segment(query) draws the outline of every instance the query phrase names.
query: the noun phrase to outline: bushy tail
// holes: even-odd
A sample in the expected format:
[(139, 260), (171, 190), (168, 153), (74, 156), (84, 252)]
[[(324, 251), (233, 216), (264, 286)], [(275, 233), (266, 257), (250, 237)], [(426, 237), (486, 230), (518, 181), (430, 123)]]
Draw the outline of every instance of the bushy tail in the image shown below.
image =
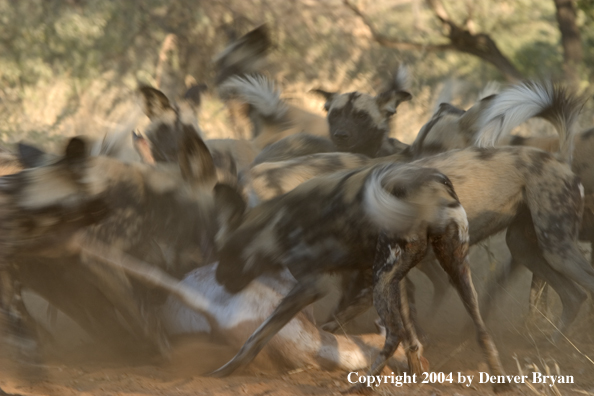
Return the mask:
[(269, 121), (281, 121), (285, 115), (288, 109), (287, 104), (280, 98), (280, 90), (277, 89), (273, 81), (262, 75), (249, 75), (245, 76), (235, 76), (228, 79), (219, 87), (220, 96), (224, 99), (231, 97), (236, 97), (252, 106), (256, 112)]
[(501, 137), (510, 133), (512, 129), (533, 117), (541, 117), (552, 123), (558, 132), (560, 140), (560, 159), (570, 163), (573, 150), (574, 135), (578, 132), (577, 118), (583, 105), (583, 99), (569, 93), (567, 88), (548, 82), (534, 82), (530, 81), (513, 86), (498, 94), (483, 114), (479, 123), (479, 132), (476, 137), (475, 144), (480, 147), (494, 146)]
[[(369, 219), (377, 226), (389, 232), (398, 233), (405, 233), (423, 221), (432, 222), (437, 212), (437, 206), (434, 201), (435, 194), (425, 196), (410, 189), (419, 188), (422, 182), (419, 180), (428, 174), (420, 175), (406, 166), (395, 164), (377, 167), (368, 178), (364, 188), (364, 210)], [(405, 191), (409, 190), (406, 200), (398, 198), (390, 192), (398, 189)], [(415, 199), (411, 199), (411, 192)]]

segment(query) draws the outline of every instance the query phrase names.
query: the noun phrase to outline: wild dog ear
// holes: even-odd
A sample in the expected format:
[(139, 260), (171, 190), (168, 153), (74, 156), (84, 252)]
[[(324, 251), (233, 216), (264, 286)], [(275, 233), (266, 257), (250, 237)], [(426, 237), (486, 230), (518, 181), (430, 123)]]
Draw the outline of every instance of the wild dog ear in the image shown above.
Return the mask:
[(268, 28), (266, 24), (262, 24), (247, 33), (242, 37), (239, 40), (243, 41), (245, 46), (250, 48), (256, 53), (261, 53), (267, 51), (272, 45), (270, 38), (269, 32)]
[(226, 237), (226, 233), (234, 230), (241, 224), (247, 205), (240, 193), (234, 188), (226, 184), (219, 183), (214, 186), (214, 193), (215, 207), (217, 215), (217, 219), (219, 224), (219, 232), (217, 236), (218, 241)]
[(396, 113), (396, 109), (400, 103), (411, 100), (412, 96), (408, 91), (410, 84), (410, 74), (407, 66), (403, 64), (399, 64), (390, 77), (383, 86), (376, 98), (376, 102), (379, 109), (389, 117)]
[(218, 86), (220, 84), (232, 75), (241, 75), (256, 72), (262, 65), (265, 59), (266, 53), (272, 45), (267, 26), (264, 24), (254, 29), (227, 46), (224, 50), (215, 57), (213, 61), (217, 66), (218, 72), (215, 81)]
[(459, 118), (459, 131), (465, 138), (468, 144), (473, 144), (479, 131), (480, 127), (481, 118), (486, 111), (491, 105), (497, 96), (497, 94), (493, 94), (483, 98), (478, 101)]
[(339, 93), (335, 92), (330, 92), (320, 89), (313, 89), (309, 92), (323, 96), (326, 101), (324, 105), (324, 110), (328, 111), (330, 107), (332, 102), (337, 95)]
[(151, 164), (151, 165), (155, 164), (155, 160), (153, 156), (149, 141), (135, 131), (132, 131), (132, 135), (133, 145), (136, 151), (139, 155), (143, 163)]
[(188, 182), (198, 186), (213, 186), (216, 182), (216, 170), (214, 164), (213, 158), (208, 148), (194, 127), (183, 123), (182, 137), (179, 143), (178, 160), (182, 176)]
[(43, 165), (43, 161), (46, 155), (46, 153), (36, 147), (20, 142), (17, 144), (18, 159), (22, 166), (26, 168), (30, 168), (37, 167)]
[(412, 96), (409, 92), (405, 91), (386, 91), (376, 96), (375, 100), (377, 105), (379, 109), (383, 112), (389, 117), (396, 113), (396, 109), (402, 102), (411, 100)]
[(195, 84), (190, 87), (185, 93), (183, 97), (186, 101), (192, 105), (195, 109), (199, 109), (201, 104), (202, 98), (202, 92), (206, 91), (208, 87), (203, 83), (199, 84)]
[(72, 137), (68, 143), (65, 150), (65, 154), (63, 160), (65, 164), (67, 169), (71, 172), (75, 179), (81, 178), (83, 174), (83, 167), (88, 157), (88, 149), (86, 141), (80, 137)]
[(185, 93), (182, 100), (178, 103), (178, 109), (179, 119), (182, 123), (187, 124), (198, 125), (198, 118), (201, 102), (201, 95), (207, 88), (206, 84), (193, 84)]
[(142, 105), (144, 113), (152, 120), (163, 115), (166, 111), (173, 110), (169, 100), (164, 93), (152, 87), (145, 85), (141, 85), (138, 89), (142, 99)]

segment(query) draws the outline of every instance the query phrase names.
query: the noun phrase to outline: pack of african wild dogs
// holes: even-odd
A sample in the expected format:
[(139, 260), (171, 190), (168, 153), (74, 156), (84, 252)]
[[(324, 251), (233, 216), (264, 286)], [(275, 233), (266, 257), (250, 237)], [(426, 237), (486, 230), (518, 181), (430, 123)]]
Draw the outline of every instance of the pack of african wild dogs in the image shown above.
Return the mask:
[[(594, 130), (582, 131), (577, 122), (585, 100), (566, 87), (548, 80), (519, 82), (480, 99), (467, 111), (442, 102), (410, 146), (390, 137), (390, 121), (401, 103), (411, 99), (409, 70), (403, 65), (395, 66), (390, 80), (376, 93), (312, 91), (325, 99), (326, 118), (285, 102), (273, 79), (266, 72), (266, 55), (272, 44), (266, 26), (260, 26), (233, 42), (214, 59), (218, 73), (214, 90), (222, 100), (240, 104), (252, 126), (252, 139), (205, 139), (196, 119), (205, 85), (192, 86), (182, 98), (169, 98), (156, 88), (141, 85), (137, 91), (150, 124), (146, 129), (111, 135), (97, 141), (83, 136), (69, 138), (60, 154), (53, 154), (23, 142), (12, 151), (0, 151), (0, 298), (5, 337), (26, 341), (35, 350), (48, 339), (23, 302), (22, 291), (31, 290), (78, 324), (96, 343), (118, 350), (138, 350), (168, 358), (172, 338), (181, 334), (206, 333), (236, 349), (236, 356), (209, 376), (227, 376), (250, 364), (262, 352), (287, 370), (311, 366), (327, 370), (366, 370), (376, 376), (386, 367), (418, 374), (431, 369), (423, 354), (412, 283), (407, 276), (412, 268), (420, 269), (432, 282), (436, 303), (452, 285), (475, 325), (478, 341), (492, 375), (505, 375), (496, 346), (483, 319), (488, 309), (481, 310), (471, 276), (468, 248), (504, 230), (514, 269), (522, 264), (534, 274), (533, 286), (546, 282), (559, 296), (563, 310), (556, 324), (560, 333), (572, 325), (589, 292), (594, 292), (594, 269), (578, 247), (578, 241), (594, 242)], [(379, 315), (378, 334), (355, 336), (344, 334), (343, 326), (373, 305)], [(552, 123), (559, 136), (525, 138), (511, 135), (511, 130), (535, 116)], [(326, 322), (315, 321), (310, 306), (334, 287), (341, 297)]]

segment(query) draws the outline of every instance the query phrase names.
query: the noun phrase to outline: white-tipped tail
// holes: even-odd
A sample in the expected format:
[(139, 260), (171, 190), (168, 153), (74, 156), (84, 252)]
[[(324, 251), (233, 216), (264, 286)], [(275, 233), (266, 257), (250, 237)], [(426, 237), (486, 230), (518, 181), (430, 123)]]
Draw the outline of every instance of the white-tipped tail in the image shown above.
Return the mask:
[(394, 166), (387, 166), (374, 170), (366, 182), (364, 194), (364, 209), (370, 220), (378, 226), (387, 231), (397, 233), (409, 231), (414, 226), (419, 214), (419, 208), (413, 204), (397, 198), (385, 189), (386, 184), (392, 184)]
[(285, 115), (288, 109), (287, 104), (280, 98), (280, 90), (277, 89), (273, 81), (262, 75), (248, 75), (246, 76), (237, 76), (231, 77), (220, 86), (219, 91), (222, 97), (236, 96), (247, 103), (254, 107), (258, 113), (267, 118), (281, 119)]
[(510, 133), (512, 129), (533, 117), (541, 117), (552, 123), (558, 132), (560, 140), (560, 156), (563, 161), (570, 162), (573, 149), (574, 136), (578, 131), (577, 119), (584, 102), (581, 99), (568, 93), (565, 87), (555, 85), (550, 82), (526, 82), (511, 87), (498, 94), (489, 107), (483, 114), (479, 123), (479, 132), (476, 137), (475, 144), (480, 147), (487, 147), (494, 146), (501, 137)]

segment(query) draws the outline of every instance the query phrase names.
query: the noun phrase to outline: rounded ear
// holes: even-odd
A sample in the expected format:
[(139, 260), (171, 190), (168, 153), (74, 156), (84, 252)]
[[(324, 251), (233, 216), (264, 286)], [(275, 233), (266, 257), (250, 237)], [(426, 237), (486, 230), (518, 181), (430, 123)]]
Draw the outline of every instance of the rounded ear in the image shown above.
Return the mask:
[(379, 109), (383, 112), (389, 117), (396, 113), (396, 109), (402, 102), (411, 100), (412, 96), (409, 92), (405, 91), (397, 91), (389, 90), (391, 91), (386, 91), (376, 96), (376, 103)]
[(328, 111), (330, 107), (332, 102), (337, 95), (339, 93), (335, 92), (330, 92), (320, 89), (313, 89), (309, 92), (322, 96), (326, 101), (325, 105), (324, 103), (324, 108), (327, 112)]
[(165, 94), (157, 89), (146, 85), (141, 85), (138, 89), (142, 99), (142, 105), (144, 113), (152, 120), (159, 117), (169, 110), (174, 110)]
[(72, 137), (68, 143), (65, 150), (64, 160), (67, 169), (71, 174), (74, 180), (78, 180), (84, 175), (84, 165), (88, 156), (88, 150), (86, 141), (80, 137)]
[(268, 28), (266, 24), (262, 24), (245, 34), (240, 40), (244, 40), (245, 45), (253, 49), (258, 52), (263, 52), (269, 49), (272, 45), (270, 37)]
[(155, 164), (155, 160), (153, 156), (149, 141), (135, 131), (132, 131), (132, 135), (133, 145), (135, 149), (144, 163), (151, 164)]
[(203, 83), (193, 85), (186, 91), (184, 95), (184, 99), (191, 103), (195, 108), (199, 108), (201, 103), (201, 97), (203, 92), (207, 90), (207, 85)]
[(20, 142), (17, 145), (18, 159), (24, 168), (28, 168), (37, 167), (43, 165), (43, 160), (46, 154), (45, 152), (33, 146)]
[(182, 138), (179, 142), (178, 160), (182, 176), (186, 181), (196, 186), (213, 186), (216, 182), (217, 176), (213, 158), (208, 148), (194, 127), (190, 125), (183, 124)]
[(80, 163), (85, 161), (87, 157), (87, 145), (84, 139), (80, 137), (72, 137), (68, 143), (65, 152), (65, 160), (70, 164)]

